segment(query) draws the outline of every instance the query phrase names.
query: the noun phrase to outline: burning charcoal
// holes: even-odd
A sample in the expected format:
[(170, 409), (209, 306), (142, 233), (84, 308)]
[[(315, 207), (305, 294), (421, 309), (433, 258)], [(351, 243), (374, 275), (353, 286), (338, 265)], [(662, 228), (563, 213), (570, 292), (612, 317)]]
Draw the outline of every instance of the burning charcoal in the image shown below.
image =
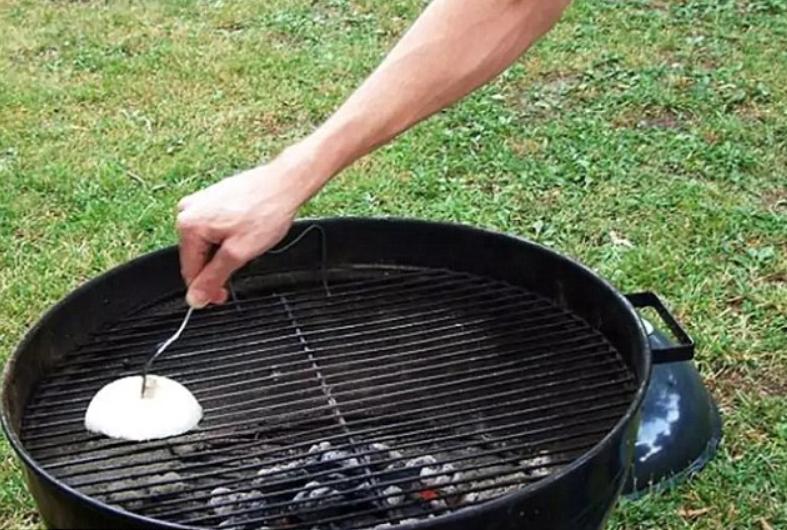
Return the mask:
[(368, 481), (358, 479), (344, 484), (335, 484), (331, 486), (341, 493), (343, 497), (332, 500), (331, 502), (349, 502), (354, 504), (367, 503), (371, 497), (375, 497), (378, 493), (378, 490), (374, 489)]
[(520, 465), (524, 468), (527, 468), (525, 472), (534, 477), (543, 477), (549, 475), (551, 471), (548, 466), (552, 463), (552, 458), (548, 455), (541, 455), (533, 458), (520, 461)]
[(363, 481), (358, 484), (355, 488), (355, 492), (364, 495), (362, 496), (367, 496), (371, 495), (372, 491), (372, 485), (367, 481)]
[(347, 467), (354, 466), (358, 466), (359, 462), (357, 458), (352, 457), (352, 453), (340, 450), (327, 450), (321, 457), (321, 462), (336, 462)]
[(225, 520), (218, 524), (218, 528), (226, 530), (244, 530), (244, 527), (242, 523), (242, 519), (238, 517), (232, 517)]
[(458, 484), (463, 482), (469, 479), (469, 473), (462, 471), (458, 471), (454, 473), (452, 477), (452, 481)]
[[(108, 496), (108, 501), (113, 504), (123, 505), (126, 507), (133, 507), (135, 508), (140, 507), (144, 504), (138, 499), (143, 490), (129, 490), (127, 491), (123, 491), (112, 493)], [(124, 481), (119, 481), (119, 484), (123, 484)]]
[[(141, 505), (140, 496), (161, 496), (174, 494), (182, 490), (186, 487), (185, 483), (181, 481), (181, 476), (177, 473), (172, 471), (162, 474), (153, 474), (138, 479), (120, 480), (115, 483), (120, 488), (127, 488), (131, 487), (136, 488), (112, 493), (108, 496), (109, 503), (120, 504), (124, 504), (128, 508), (133, 508), (135, 509)], [(158, 482), (167, 482), (163, 484), (154, 484)]]
[(428, 466), (432, 466), (436, 464), (437, 460), (431, 455), (423, 455), (406, 461), (405, 466), (411, 468)]
[(324, 441), (317, 444), (313, 445), (309, 448), (308, 453), (311, 454), (319, 452), (323, 452), (331, 449), (331, 443), (328, 441)]
[(437, 510), (445, 509), (447, 508), (447, 504), (445, 500), (441, 498), (439, 499), (435, 499), (429, 502), (432, 509)]
[[(297, 493), (293, 499), (294, 502), (305, 501), (300, 507), (300, 509), (307, 509), (319, 507), (322, 504), (328, 504), (338, 502), (342, 498), (335, 496), (340, 493), (332, 488), (323, 486), (317, 481), (311, 481), (304, 486), (304, 490)], [(325, 500), (322, 498), (333, 496)]]
[(438, 486), (452, 481), (452, 475), (455, 470), (454, 465), (447, 463), (440, 466), (428, 466), (421, 468), (420, 475), (422, 482), (429, 487)]
[[(285, 471), (289, 471), (299, 467), (302, 465), (302, 461), (291, 461), (265, 468), (261, 468), (257, 473), (257, 477), (263, 477), (276, 474), (281, 474)], [(284, 474), (284, 477), (272, 477), (275, 478), (285, 478), (290, 474)]]
[[(411, 481), (419, 481), (419, 476), (420, 470), (416, 468), (405, 467), (405, 463), (401, 462), (396, 462), (388, 465), (380, 476), (380, 480), (385, 481), (398, 481), (402, 480)], [(411, 486), (409, 486), (403, 483), (399, 485), (406, 489)]]
[(199, 453), (211, 449), (208, 443), (190, 443), (189, 444), (179, 445), (175, 444), (168, 447), (168, 450), (172, 453), (182, 458), (188, 458), (194, 455), (198, 455)]
[[(446, 484), (444, 483), (440, 485), (440, 489), (444, 494), (449, 495), (453, 495), (457, 494), (462, 487), (467, 487), (464, 483), (467, 479), (465, 473), (458, 471), (451, 475), (450, 480), (451, 484)], [(453, 501), (449, 501), (449, 505), (450, 503)]]
[(217, 505), (232, 500), (230, 497), (232, 490), (225, 487), (220, 487), (213, 489), (210, 493), (211, 496), (208, 502), (208, 506), (214, 507), (214, 512), (218, 515), (229, 515), (233, 510), (233, 506), (229, 505), (215, 506)]
[(399, 487), (395, 485), (391, 485), (383, 490), (383, 494), (386, 496), (384, 500), (388, 505), (393, 506), (399, 505), (403, 502), (405, 498), (403, 494), (403, 490)]
[(381, 443), (373, 443), (368, 446), (370, 451), (375, 451), (378, 453), (370, 456), (373, 458), (386, 459), (390, 458), (394, 459), (403, 457), (399, 451), (395, 450), (391, 450), (387, 444)]
[(467, 503), (485, 501), (498, 497), (506, 493), (519, 489), (521, 487), (517, 483), (498, 486), (500, 482), (512, 482), (525, 483), (527, 480), (525, 473), (520, 472), (512, 474), (508, 474), (473, 482), (469, 485), (471, 489), (476, 489), (485, 488), (478, 491), (470, 492), (464, 495), (463, 502)]
[(333, 482), (334, 481), (346, 481), (348, 478), (345, 474), (337, 472), (335, 472), (328, 474), (325, 478), (327, 479), (326, 482), (329, 481)]
[(395, 472), (400, 470), (404, 468), (405, 464), (400, 461), (396, 462), (393, 462), (386, 466), (385, 470), (391, 472)]
[(368, 484), (364, 481), (362, 476), (357, 472), (355, 476), (342, 473), (334, 472), (320, 478), (326, 485), (344, 494), (352, 493), (355, 497), (364, 495), (364, 488), (369, 488)]
[(362, 493), (363, 488), (369, 485), (359, 477), (348, 476), (344, 474), (335, 472), (336, 473), (331, 473), (324, 477), (324, 482), (330, 482), (329, 486), (342, 492), (354, 491)]
[(468, 504), (478, 502), (482, 500), (482, 496), (479, 494), (482, 492), (469, 492), (464, 495), (462, 501), (463, 503), (467, 503)]
[(217, 515), (225, 516), (229, 515), (234, 511), (239, 509), (239, 504), (249, 501), (258, 501), (253, 503), (248, 507), (262, 507), (263, 496), (261, 492), (254, 490), (246, 492), (234, 492), (230, 489), (225, 487), (218, 487), (211, 491), (211, 496), (207, 504), (212, 508)]
[(177, 482), (172, 482), (164, 484), (157, 484), (150, 487), (149, 491), (151, 495), (161, 496), (178, 492), (187, 486), (181, 481), (181, 477), (177, 472), (172, 471), (161, 475), (157, 475), (151, 478), (157, 481), (179, 481)]

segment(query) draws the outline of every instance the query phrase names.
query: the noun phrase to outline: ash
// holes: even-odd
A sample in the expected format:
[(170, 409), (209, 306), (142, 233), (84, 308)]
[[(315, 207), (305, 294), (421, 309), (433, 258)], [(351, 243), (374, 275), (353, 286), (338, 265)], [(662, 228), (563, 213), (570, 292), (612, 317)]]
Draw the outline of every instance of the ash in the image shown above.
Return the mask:
[(206, 508), (211, 512), (218, 527), (232, 530), (273, 529), (295, 526), (313, 530), (342, 530), (350, 528), (385, 529), (422, 521), (442, 513), (495, 498), (521, 488), (523, 484), (532, 482), (554, 471), (554, 455), (538, 454), (525, 459), (503, 452), (489, 453), (473, 447), (415, 455), (409, 457), (383, 443), (357, 445), (350, 449), (323, 441), (298, 454), (291, 451), (276, 456), (260, 467), (249, 483), (239, 484), (235, 488), (219, 487), (213, 489)]

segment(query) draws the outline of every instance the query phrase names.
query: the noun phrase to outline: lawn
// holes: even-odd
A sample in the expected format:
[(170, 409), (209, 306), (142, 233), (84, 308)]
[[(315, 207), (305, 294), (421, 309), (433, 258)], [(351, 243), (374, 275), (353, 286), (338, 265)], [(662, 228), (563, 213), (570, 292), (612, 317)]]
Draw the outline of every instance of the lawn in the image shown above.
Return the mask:
[[(463, 222), (528, 237), (582, 260), (625, 291), (651, 289), (661, 293), (696, 339), (698, 366), (724, 411), (725, 439), (719, 455), (701, 475), (671, 491), (624, 503), (614, 513), (610, 529), (787, 529), (787, 41), (786, 0), (578, 0), (554, 32), (495, 82), (349, 169), (303, 210), (302, 215), (397, 215)], [(179, 197), (268, 157), (322, 121), (375, 64), (424, 5), (424, 1), (209, 1), (91, 2), (3, 0), (0, 7), (0, 360), (5, 358), (40, 313), (81, 282), (146, 251), (174, 243), (173, 211)], [(0, 530), (40, 527), (17, 464), (4, 440), (0, 440)]]

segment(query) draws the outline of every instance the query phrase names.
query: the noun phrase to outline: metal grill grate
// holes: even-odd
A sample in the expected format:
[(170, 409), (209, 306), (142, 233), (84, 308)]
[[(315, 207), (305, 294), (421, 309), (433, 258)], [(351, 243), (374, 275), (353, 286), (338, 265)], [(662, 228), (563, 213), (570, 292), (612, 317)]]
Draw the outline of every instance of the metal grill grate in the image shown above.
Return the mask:
[(157, 362), (154, 372), (182, 381), (203, 404), (205, 416), (198, 430), (176, 438), (140, 443), (111, 440), (85, 432), (82, 423), (88, 401), (99, 388), (115, 378), (136, 373), (147, 355), (178, 323), (184, 310), (179, 299), (164, 300), (107, 327), (74, 351), (39, 385), (25, 412), (22, 441), (35, 459), (58, 479), (92, 497), (153, 518), (198, 527), (247, 528), (368, 528), (426, 517), (488, 500), (540, 479), (571, 462), (597, 443), (623, 414), (636, 389), (634, 377), (604, 337), (575, 316), (520, 288), (485, 278), (445, 270), (361, 267), (327, 270), (332, 294), (327, 296), (316, 277), (300, 274), (248, 277), (237, 282), (238, 302), (198, 312), (179, 341)]

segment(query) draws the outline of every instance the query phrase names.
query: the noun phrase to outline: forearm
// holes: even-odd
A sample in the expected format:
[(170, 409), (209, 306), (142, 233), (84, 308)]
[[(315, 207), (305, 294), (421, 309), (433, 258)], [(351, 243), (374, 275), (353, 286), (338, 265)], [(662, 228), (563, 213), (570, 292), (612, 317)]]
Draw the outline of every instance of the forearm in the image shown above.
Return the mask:
[(357, 159), (421, 120), (456, 101), (502, 71), (555, 23), (568, 0), (434, 0), (376, 70), (330, 119), (307, 138), (286, 150), (270, 162), (221, 181), (180, 200), (177, 222), (180, 239), (181, 272), (188, 289), (187, 301), (191, 307), (200, 308), (209, 303), (223, 303), (229, 295), (225, 285), (236, 270), (277, 243), (287, 232), (300, 206), (314, 194), (334, 175)]
[(317, 168), (311, 181), (307, 184), (309, 195), (315, 193), (328, 179), (359, 158), (425, 118), (457, 101), (504, 70), (557, 21), (569, 0), (434, 0), (379, 66), (331, 118), (300, 144), (300, 150), (308, 152)]

